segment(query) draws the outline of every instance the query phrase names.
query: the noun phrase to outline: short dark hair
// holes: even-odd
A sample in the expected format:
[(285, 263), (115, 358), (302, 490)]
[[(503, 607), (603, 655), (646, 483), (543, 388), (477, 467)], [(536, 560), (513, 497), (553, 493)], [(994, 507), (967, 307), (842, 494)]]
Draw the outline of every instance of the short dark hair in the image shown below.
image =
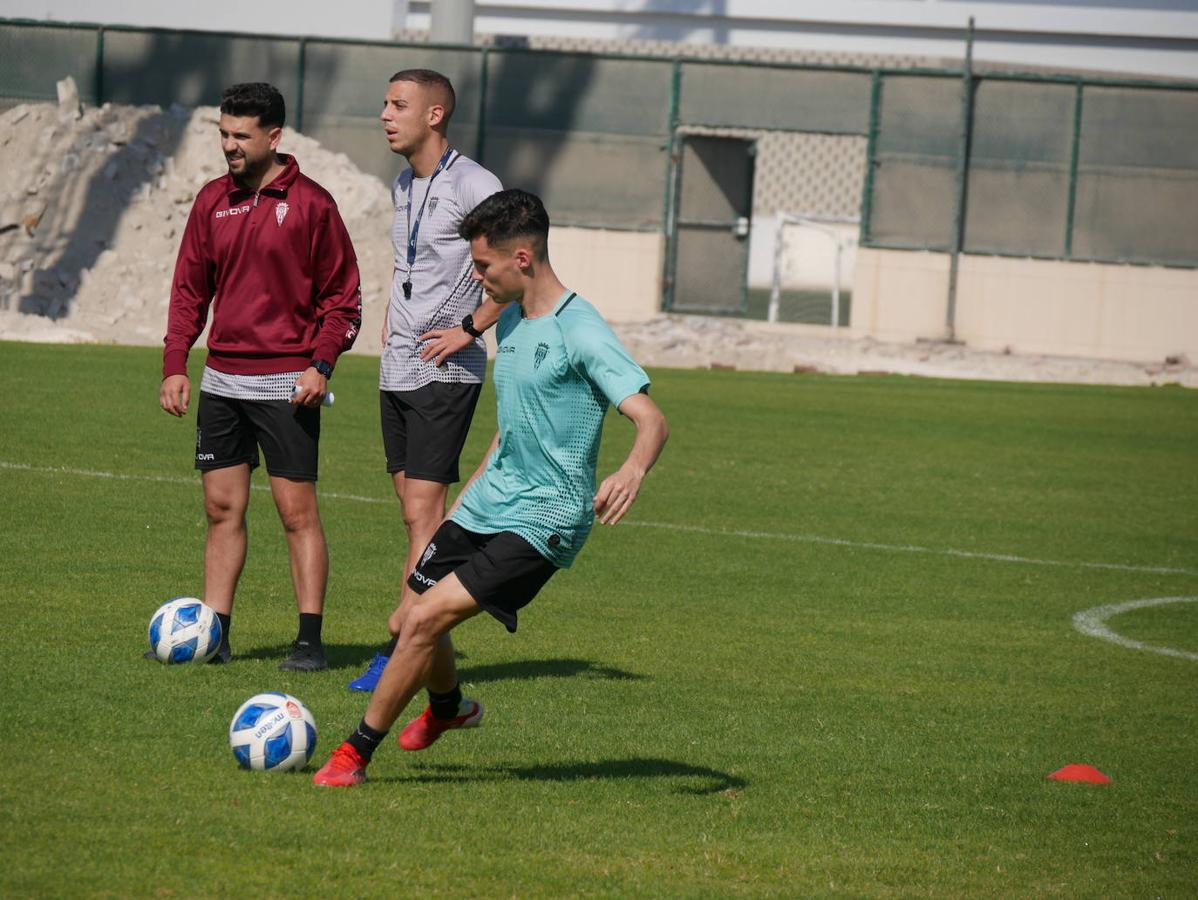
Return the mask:
[(220, 113), (235, 116), (257, 116), (260, 126), (267, 128), (284, 127), (286, 114), (284, 98), (276, 87), (268, 83), (258, 82), (236, 84), (227, 88), (222, 94), (220, 106)]
[(509, 189), (494, 194), (479, 204), (465, 216), (459, 228), (459, 235), (468, 242), (478, 237), (485, 237), (490, 245), (504, 244), (519, 238), (531, 238), (535, 255), (539, 260), (546, 257), (549, 226), (549, 216), (542, 202), (537, 196), (519, 189)]
[(444, 75), (433, 70), (417, 68), (402, 70), (394, 74), (390, 79), (390, 83), (401, 81), (413, 82), (427, 89), (432, 89), (441, 93), (440, 101), (445, 111), (444, 122), (448, 123), (456, 106), (456, 93), (449, 79)]

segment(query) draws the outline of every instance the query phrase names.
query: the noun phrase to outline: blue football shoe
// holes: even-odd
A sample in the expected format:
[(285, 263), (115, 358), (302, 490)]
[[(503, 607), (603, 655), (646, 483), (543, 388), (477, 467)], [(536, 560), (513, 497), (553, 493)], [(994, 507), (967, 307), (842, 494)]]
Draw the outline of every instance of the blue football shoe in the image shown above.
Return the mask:
[(389, 656), (376, 653), (363, 674), (348, 684), (348, 688), (353, 691), (364, 692), (373, 692), (389, 660)]

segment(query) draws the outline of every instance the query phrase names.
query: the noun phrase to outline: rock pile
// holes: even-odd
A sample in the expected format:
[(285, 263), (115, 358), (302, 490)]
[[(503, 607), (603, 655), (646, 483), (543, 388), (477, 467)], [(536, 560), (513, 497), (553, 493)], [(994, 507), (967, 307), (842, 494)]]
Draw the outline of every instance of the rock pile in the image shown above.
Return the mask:
[[(0, 337), (13, 339), (158, 344), (162, 339), (176, 254), (196, 191), (226, 170), (217, 139), (217, 110), (106, 105), (81, 112), (76, 94), (66, 90), (59, 104), (23, 104), (0, 114)], [(391, 214), (387, 187), (375, 177), (361, 173), (344, 155), (329, 152), (310, 139), (286, 128), (280, 148), (296, 156), (303, 171), (333, 192), (354, 241), (362, 271), (364, 306), (369, 312), (362, 341), (374, 352), (393, 267), (388, 224)]]

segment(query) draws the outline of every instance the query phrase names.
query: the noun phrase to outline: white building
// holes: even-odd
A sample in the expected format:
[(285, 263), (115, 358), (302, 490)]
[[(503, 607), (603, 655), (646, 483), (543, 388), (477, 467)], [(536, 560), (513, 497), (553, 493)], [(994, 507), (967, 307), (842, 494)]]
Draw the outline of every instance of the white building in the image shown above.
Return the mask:
[(1048, 66), (1135, 75), (1198, 78), (1198, 0), (851, 0), (568, 0), (344, 0), (336, 4), (302, 2), (278, 6), (257, 6), (236, 0), (209, 0), (202, 4), (153, 0), (0, 0), (0, 16), (171, 28), (386, 40), (399, 30), (428, 30), (436, 3), (474, 9), (476, 34), (618, 41), (630, 40), (787, 49), (841, 55), (915, 56), (943, 60), (961, 59), (966, 22), (976, 19), (975, 57), (978, 61), (1030, 67)]

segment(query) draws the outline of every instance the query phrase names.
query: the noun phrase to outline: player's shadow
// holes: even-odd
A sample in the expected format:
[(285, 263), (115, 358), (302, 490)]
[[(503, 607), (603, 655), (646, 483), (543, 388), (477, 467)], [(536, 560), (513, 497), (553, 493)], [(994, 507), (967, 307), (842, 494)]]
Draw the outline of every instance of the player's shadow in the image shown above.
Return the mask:
[[(459, 667), (459, 678), (462, 683), (477, 684), (502, 681), (528, 681), (541, 679), (582, 677), (600, 680), (645, 680), (650, 677), (583, 659), (561, 658), (557, 659), (517, 661), (483, 665)], [(380, 648), (379, 644), (326, 644), (325, 651), (330, 670), (358, 669), (364, 666)], [(234, 646), (234, 659), (255, 660), (282, 660), (291, 653), (291, 644), (278, 644), (241, 650)], [(468, 658), (460, 651), (456, 651), (456, 658), (460, 661)]]
[(744, 779), (710, 768), (667, 759), (634, 757), (623, 759), (525, 766), (493, 766), (437, 765), (425, 766), (408, 774), (371, 780), (378, 782), (421, 783), (440, 783), (530, 781), (548, 783), (567, 783), (600, 779), (612, 781), (623, 781), (648, 778), (667, 778), (684, 780), (675, 789), (676, 793), (706, 795), (743, 789), (748, 784)]
[(524, 681), (551, 678), (566, 678), (583, 677), (608, 680), (646, 680), (649, 676), (634, 673), (582, 659), (563, 658), (557, 659), (516, 661), (459, 668), (459, 677), (462, 682), (479, 683), (513, 680)]
[[(324, 648), (330, 671), (349, 668), (359, 668), (365, 665), (381, 647), (381, 642), (370, 644), (333, 644), (325, 642)], [(290, 643), (261, 646), (242, 650), (236, 646), (236, 635), (233, 635), (234, 659), (257, 660), (284, 659), (291, 653), (292, 647)]]

